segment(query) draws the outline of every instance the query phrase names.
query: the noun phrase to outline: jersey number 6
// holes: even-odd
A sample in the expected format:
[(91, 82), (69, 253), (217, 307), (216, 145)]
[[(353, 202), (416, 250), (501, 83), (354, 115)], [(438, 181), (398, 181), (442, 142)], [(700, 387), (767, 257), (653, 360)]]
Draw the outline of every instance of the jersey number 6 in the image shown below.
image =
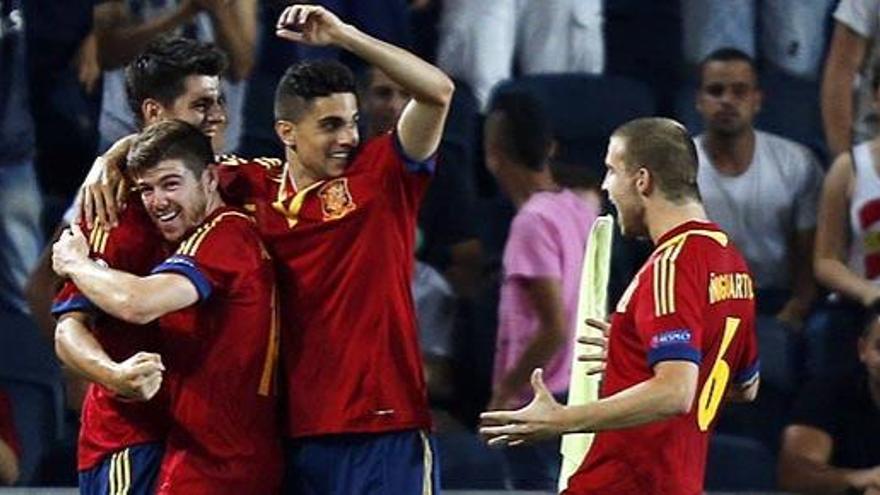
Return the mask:
[(697, 420), (700, 431), (707, 431), (717, 413), (730, 378), (730, 368), (724, 357), (741, 323), (741, 318), (727, 317), (725, 321), (725, 326), (720, 348), (710, 373), (700, 393), (698, 404)]

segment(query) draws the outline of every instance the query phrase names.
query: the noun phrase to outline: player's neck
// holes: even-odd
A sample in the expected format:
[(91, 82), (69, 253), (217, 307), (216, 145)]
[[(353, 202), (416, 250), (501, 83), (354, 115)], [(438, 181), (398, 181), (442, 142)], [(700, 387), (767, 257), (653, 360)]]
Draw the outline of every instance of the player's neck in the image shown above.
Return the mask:
[(319, 181), (321, 179), (313, 176), (302, 164), (298, 159), (296, 155), (288, 150), (286, 157), (288, 164), (288, 174), (295, 191), (300, 191)]
[(704, 147), (710, 158), (712, 166), (722, 174), (734, 176), (744, 173), (751, 165), (754, 155), (756, 139), (754, 129), (750, 127), (745, 131), (735, 135), (726, 135), (708, 131), (705, 136)]
[(207, 218), (214, 214), (217, 210), (226, 206), (226, 204), (219, 193), (210, 194), (207, 200), (205, 211), (205, 218)]
[(707, 221), (708, 219), (704, 208), (701, 203), (695, 200), (690, 200), (681, 204), (674, 203), (664, 200), (657, 200), (646, 206), (645, 215), (646, 222), (651, 239), (654, 244), (669, 231), (689, 221)]

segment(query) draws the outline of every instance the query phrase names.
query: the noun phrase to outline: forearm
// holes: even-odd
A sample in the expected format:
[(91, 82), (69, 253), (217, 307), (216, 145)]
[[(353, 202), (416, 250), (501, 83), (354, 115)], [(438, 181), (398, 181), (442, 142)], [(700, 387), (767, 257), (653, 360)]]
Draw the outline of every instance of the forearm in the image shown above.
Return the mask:
[(381, 70), (410, 93), (415, 101), (440, 106), (447, 106), (455, 87), (446, 74), (436, 67), (405, 50), (372, 37), (347, 24), (343, 29), (337, 45), (358, 56)]
[(823, 285), (832, 290), (839, 292), (847, 297), (863, 304), (869, 301), (877, 291), (877, 287), (870, 281), (854, 273), (842, 262), (836, 259), (827, 258), (818, 260), (816, 264), (816, 277)]
[(106, 353), (101, 345), (81, 320), (71, 316), (61, 318), (56, 327), (55, 340), (55, 350), (60, 360), (69, 368), (90, 381), (112, 388), (112, 380), (117, 365)]
[(146, 46), (160, 35), (178, 27), (191, 19), (195, 13), (193, 9), (186, 7), (177, 7), (168, 13), (140, 24), (101, 26), (96, 30), (98, 46), (98, 59), (102, 69), (113, 69), (125, 65), (143, 51)]
[(0, 438), (0, 485), (11, 485), (15, 483), (19, 476), (19, 463), (17, 457), (9, 445)]
[(682, 399), (688, 392), (676, 384), (659, 382), (655, 377), (597, 401), (583, 405), (565, 407), (562, 414), (567, 433), (578, 432), (590, 432), (631, 427), (667, 419), (688, 412), (691, 406), (690, 402)]
[(138, 324), (145, 324), (161, 315), (152, 311), (150, 305), (152, 290), (141, 278), (128, 273), (115, 270), (101, 266), (88, 259), (76, 264), (69, 272), (69, 275), (81, 292), (94, 304), (110, 315), (125, 321)]
[(783, 455), (780, 465), (779, 474), (779, 487), (783, 490), (806, 494), (825, 495), (842, 495), (855, 486), (852, 479), (858, 475), (858, 470), (836, 468), (798, 456)]
[(250, 2), (239, 1), (234, 3), (228, 3), (208, 12), (214, 22), (218, 46), (225, 50), (229, 57), (231, 79), (237, 81), (246, 79), (250, 74), (254, 66), (256, 39), (256, 27), (255, 18), (256, 14)]

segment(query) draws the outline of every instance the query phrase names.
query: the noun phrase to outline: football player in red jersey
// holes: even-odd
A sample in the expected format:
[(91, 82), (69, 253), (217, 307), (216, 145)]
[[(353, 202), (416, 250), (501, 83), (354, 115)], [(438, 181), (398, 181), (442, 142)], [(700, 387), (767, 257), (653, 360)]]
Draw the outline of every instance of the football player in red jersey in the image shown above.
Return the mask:
[(481, 431), (492, 444), (519, 443), (572, 432), (599, 432), (584, 462), (570, 480), (565, 493), (695, 495), (702, 493), (709, 436), (724, 400), (754, 400), (759, 383), (758, 358), (754, 329), (754, 287), (745, 262), (726, 234), (706, 218), (697, 187), (697, 157), (693, 142), (683, 126), (667, 118), (642, 118), (623, 125), (612, 134), (606, 158), (607, 172), (603, 185), (618, 213), (620, 228), (625, 235), (650, 237), (656, 248), (619, 301), (611, 321), (604, 380), (598, 401), (579, 406), (562, 406), (551, 397), (537, 369), (531, 378), (536, 398), (520, 411), (483, 412)]
[[(52, 312), (58, 319), (55, 332), (57, 354), (65, 364), (92, 381), (84, 401), (78, 445), (78, 464), (81, 493), (97, 495), (124, 489), (123, 480), (131, 493), (152, 493), (168, 426), (167, 405), (164, 394), (154, 398), (161, 384), (164, 368), (160, 355), (161, 345), (155, 324), (134, 325), (98, 312), (71, 281), (67, 281), (55, 297)], [(220, 147), (227, 118), (219, 88), (220, 76), (227, 64), (225, 55), (212, 45), (182, 38), (165, 38), (154, 42), (130, 64), (126, 72), (131, 108), (140, 124), (150, 124), (172, 118), (182, 119), (199, 128)], [(92, 256), (111, 267), (144, 276), (165, 257), (162, 240), (137, 198), (129, 198), (128, 206), (120, 212), (118, 226), (111, 229), (106, 221), (81, 226), (88, 234)]]
[(292, 493), (364, 494), (382, 480), (382, 493), (435, 493), (438, 475), (428, 431), (430, 420), (410, 286), (412, 274), (417, 209), (434, 167), (434, 159), (454, 88), (452, 81), (438, 69), (403, 50), (366, 35), (323, 8), (311, 5), (297, 5), (287, 8), (278, 21), (278, 35), (297, 42), (342, 47), (381, 70), (412, 95), (393, 131), (361, 144), (358, 133), (356, 90), (353, 75), (341, 64), (326, 61), (306, 62), (290, 68), (278, 85), (275, 104), (276, 130), (285, 147), (286, 164), (276, 160), (227, 160), (221, 172), (224, 192), (254, 214), (261, 234), (278, 266), (283, 330), (282, 360), (286, 381), (287, 490)]
[(89, 259), (87, 242), (77, 226), (64, 233), (53, 249), (53, 266), (59, 275), (70, 277), (87, 299), (112, 316), (138, 325), (159, 319), (165, 361), (171, 371), (167, 384), (171, 421), (156, 490), (158, 494), (273, 494), (281, 484), (281, 456), (274, 389), (278, 336), (273, 265), (251, 218), (242, 211), (226, 206), (219, 193), (212, 149), (209, 140), (198, 128), (176, 119), (151, 125), (133, 141), (127, 164), (146, 211), (166, 241), (177, 246), (176, 252), (143, 277), (107, 268)]
[[(300, 494), (435, 493), (438, 476), (429, 434), (430, 420), (411, 291), (417, 210), (434, 168), (434, 160), (454, 87), (448, 76), (410, 53), (366, 35), (320, 6), (296, 5), (285, 10), (278, 22), (278, 36), (300, 43), (337, 46), (353, 53), (380, 70), (412, 96), (393, 129), (361, 144), (357, 129), (358, 111), (354, 78), (340, 63), (326, 61), (304, 62), (289, 69), (278, 85), (275, 104), (276, 130), (285, 147), (286, 164), (229, 166), (227, 193), (237, 193), (255, 214), (261, 232), (279, 266), (283, 335), (282, 358), (287, 384), (287, 492)], [(381, 478), (382, 488), (371, 492)]]

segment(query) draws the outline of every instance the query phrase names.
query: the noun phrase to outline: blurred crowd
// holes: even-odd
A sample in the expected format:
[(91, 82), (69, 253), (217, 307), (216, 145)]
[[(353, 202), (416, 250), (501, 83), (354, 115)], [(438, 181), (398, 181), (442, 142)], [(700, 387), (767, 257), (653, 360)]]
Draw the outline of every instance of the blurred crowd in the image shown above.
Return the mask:
[[(615, 127), (637, 116), (664, 115), (683, 122), (693, 134), (700, 157), (699, 187), (710, 218), (730, 234), (747, 259), (755, 280), (763, 382), (757, 403), (727, 408), (711, 448), (707, 489), (776, 489), (843, 494), (849, 488), (880, 490), (880, 130), (877, 111), (880, 83), (880, 0), (314, 0), (367, 33), (411, 50), (456, 79), (456, 91), (439, 153), (439, 165), (419, 215), (413, 294), (418, 314), (425, 367), (446, 488), (549, 489), (556, 485), (558, 443), (501, 453), (486, 449), (473, 432), (479, 410), (520, 406), (530, 398), (529, 371), (543, 366), (550, 391), (564, 400), (572, 358), (578, 283), (590, 223), (608, 209), (600, 190), (607, 137)], [(380, 71), (338, 50), (290, 44), (275, 38), (275, 21), (289, 2), (277, 0), (0, 0), (0, 484), (76, 485), (75, 444), (83, 381), (60, 367), (55, 356), (44, 250), (60, 225), (70, 222), (76, 195), (96, 156), (137, 127), (122, 69), (159, 36), (184, 36), (214, 42), (230, 58), (223, 91), (227, 116), (223, 151), (249, 157), (282, 157), (283, 149), (275, 134), (272, 104), (277, 80), (294, 61), (336, 57), (358, 73), (362, 141), (390, 131), (410, 96)], [(609, 301), (613, 305), (650, 250), (649, 244), (614, 238)]]

